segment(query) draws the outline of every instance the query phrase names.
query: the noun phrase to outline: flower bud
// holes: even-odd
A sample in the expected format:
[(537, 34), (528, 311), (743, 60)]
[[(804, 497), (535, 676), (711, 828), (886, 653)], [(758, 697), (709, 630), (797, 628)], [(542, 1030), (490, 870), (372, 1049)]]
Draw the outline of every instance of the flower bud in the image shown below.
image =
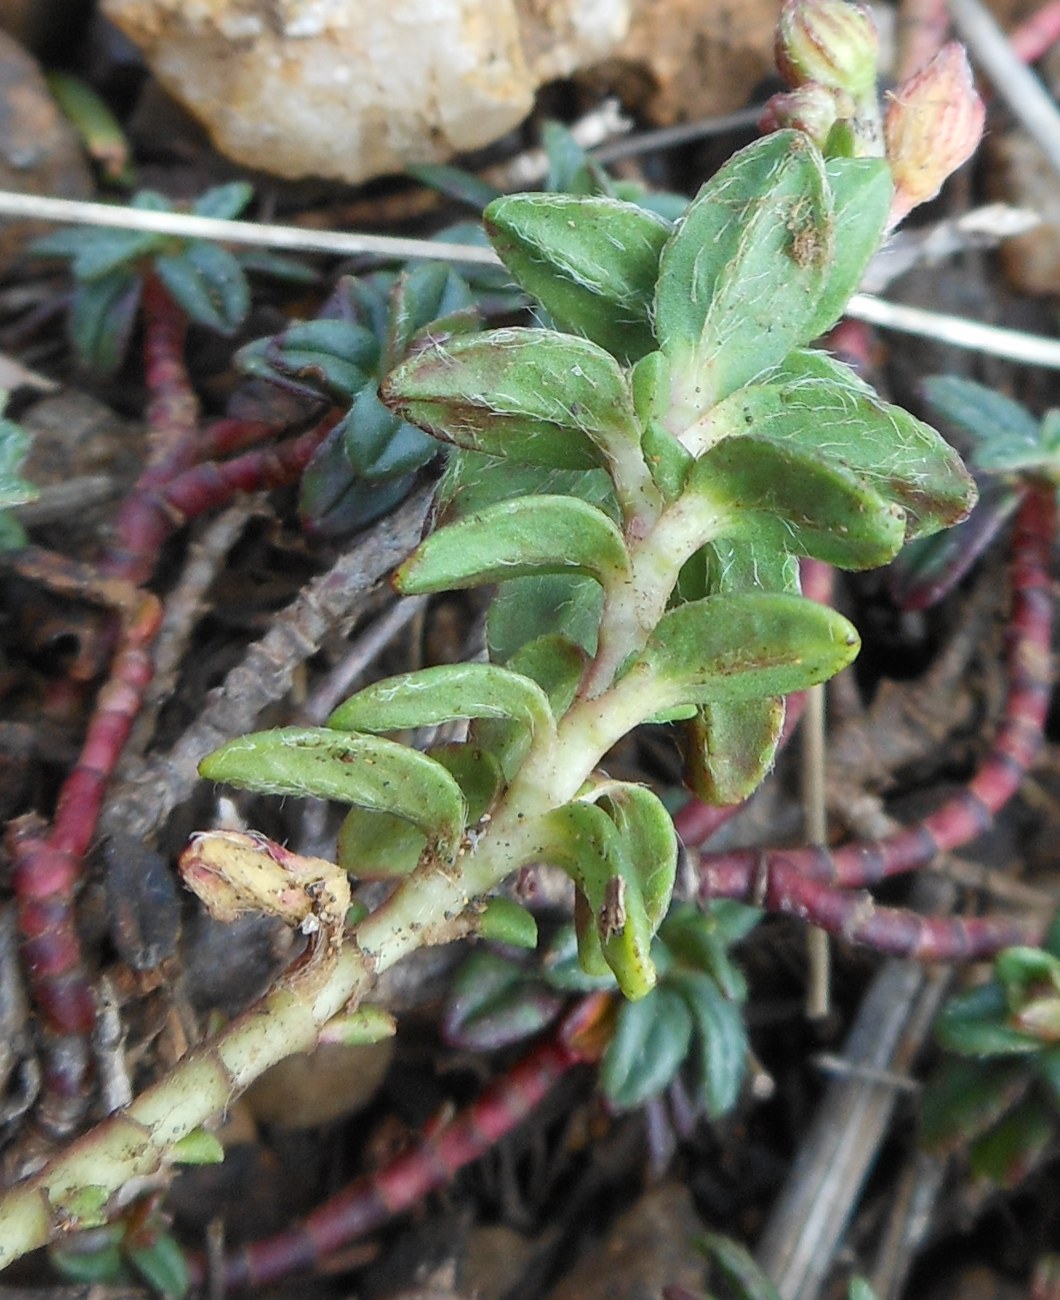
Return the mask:
[(801, 87), (813, 81), (829, 89), (845, 91), (859, 102), (875, 94), (879, 40), (875, 24), (867, 8), (845, 0), (785, 0), (778, 21), (775, 49), (776, 64), (781, 76), (793, 87)]
[(884, 125), (886, 153), (893, 175), (896, 190), (888, 225), (892, 227), (916, 206), (936, 196), (945, 180), (973, 154), (981, 138), (985, 114), (984, 105), (975, 89), (972, 72), (963, 47), (954, 41), (943, 47), (932, 61), (888, 96)]
[(814, 82), (809, 82), (789, 92), (775, 94), (766, 103), (758, 123), (760, 131), (765, 134), (784, 129), (796, 129), (807, 135), (822, 149), (839, 115), (836, 92)]

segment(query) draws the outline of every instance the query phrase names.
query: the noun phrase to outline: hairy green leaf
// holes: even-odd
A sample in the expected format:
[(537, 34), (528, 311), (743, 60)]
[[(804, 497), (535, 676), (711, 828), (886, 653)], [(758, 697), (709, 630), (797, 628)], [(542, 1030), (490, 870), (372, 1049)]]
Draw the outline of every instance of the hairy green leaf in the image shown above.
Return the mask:
[(718, 531), (738, 537), (767, 537), (781, 550), (785, 549), (849, 569), (875, 568), (891, 560), (902, 545), (906, 530), (904, 509), (875, 492), (873, 485), (837, 460), (824, 458), (816, 451), (755, 432), (723, 439), (698, 459), (689, 481), (689, 491), (707, 498), (726, 519)]
[(433, 533), (399, 569), (395, 580), (399, 590), (407, 594), (472, 587), (535, 573), (582, 573), (594, 578), (604, 587), (628, 580), (629, 558), (622, 536), (610, 519), (595, 507), (573, 497), (542, 496), (504, 501)]
[(464, 663), (429, 668), (381, 680), (354, 695), (332, 713), (326, 725), (341, 730), (381, 732), (438, 724), (459, 719), (502, 718), (517, 721), (531, 733), (547, 740), (555, 737), (555, 724), (547, 696), (538, 684), (527, 677), (492, 664)]
[(825, 161), (825, 170), (834, 200), (833, 216), (835, 235), (834, 258), (828, 278), (807, 331), (807, 340), (819, 337), (836, 323), (850, 298), (857, 289), (871, 259), (881, 244), (894, 190), (889, 164), (882, 158), (829, 157)]
[(647, 717), (681, 703), (701, 703), (788, 694), (829, 678), (852, 660), (860, 643), (855, 630), (843, 617), (813, 602), (792, 595), (749, 593), (713, 596), (677, 607), (666, 614), (649, 638), (643, 652), (625, 666), (614, 690), (639, 703)]
[(660, 347), (672, 362), (674, 403), (681, 418), (691, 419), (780, 362), (790, 350), (812, 338), (818, 302), (832, 273), (834, 243), (832, 197), (819, 151), (802, 132), (782, 131), (766, 136), (734, 155), (699, 192), (663, 250), (655, 299), (655, 328)]
[(614, 358), (587, 340), (537, 329), (507, 329), (453, 339), (415, 354), (387, 378), (383, 388), (384, 401), (435, 436), (471, 451), (564, 469), (587, 469), (599, 465), (613, 443), (637, 444), (639, 433), (628, 385)]
[(669, 223), (635, 205), (604, 197), (583, 197), (559, 194), (508, 195), (491, 203), (484, 214), (487, 231), (496, 250), (517, 281), (542, 304), (559, 327), (590, 339), (623, 361), (631, 362), (656, 348), (651, 326), (652, 299), (662, 248), (671, 232)]
[(266, 793), (307, 796), (334, 800), (394, 814), (422, 828), (439, 858), (452, 861), (465, 825), (466, 804), (458, 784), (442, 765), (423, 754), (380, 737), (344, 733), (327, 729), (289, 727), (242, 736), (220, 747), (200, 762), (199, 771), (204, 778)]
[(901, 507), (906, 514), (906, 539), (937, 531), (962, 519), (975, 502), (975, 486), (957, 455), (932, 428), (899, 408), (882, 402), (844, 366), (820, 353), (796, 352), (764, 382), (736, 393), (705, 420), (711, 440), (749, 432), (793, 448), (826, 464), (849, 469), (883, 499)]

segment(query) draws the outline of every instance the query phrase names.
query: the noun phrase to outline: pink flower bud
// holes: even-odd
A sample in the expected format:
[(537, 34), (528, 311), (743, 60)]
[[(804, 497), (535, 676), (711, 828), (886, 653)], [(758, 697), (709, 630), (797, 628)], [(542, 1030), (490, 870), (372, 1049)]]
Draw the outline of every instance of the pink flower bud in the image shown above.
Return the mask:
[(809, 82), (789, 92), (772, 95), (765, 105), (758, 124), (763, 134), (783, 129), (796, 129), (808, 135), (819, 147), (823, 147), (834, 124), (839, 116), (850, 116), (850, 112), (842, 113), (837, 105), (837, 93), (815, 82)]
[(945, 180), (973, 154), (981, 138), (986, 109), (974, 86), (973, 75), (963, 47), (954, 41), (943, 47), (932, 61), (888, 96), (884, 125), (886, 153), (894, 177), (895, 191), (889, 222), (891, 228), (916, 206), (936, 196)]
[(874, 21), (866, 7), (843, 0), (785, 0), (779, 17), (775, 47), (776, 63), (781, 76), (793, 87), (801, 87), (813, 81), (829, 89), (845, 91), (858, 102), (875, 93), (879, 39)]

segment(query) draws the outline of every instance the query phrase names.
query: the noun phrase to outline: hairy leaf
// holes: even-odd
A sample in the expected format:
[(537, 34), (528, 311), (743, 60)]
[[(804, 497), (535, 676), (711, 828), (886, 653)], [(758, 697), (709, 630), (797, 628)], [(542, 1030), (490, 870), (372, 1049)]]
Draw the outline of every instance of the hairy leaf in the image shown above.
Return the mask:
[(670, 233), (670, 224), (639, 207), (606, 197), (581, 197), (558, 194), (527, 194), (502, 197), (490, 204), (483, 215), (492, 244), (517, 281), (543, 305), (561, 329), (583, 335), (624, 361), (632, 362), (656, 348), (650, 318), (660, 253)]
[(221, 746), (198, 765), (202, 777), (270, 794), (302, 795), (334, 800), (394, 814), (422, 828), (441, 859), (453, 860), (466, 821), (466, 805), (458, 784), (442, 765), (423, 754), (383, 738), (343, 733), (327, 729), (289, 727), (246, 735)]
[(832, 273), (834, 243), (832, 197), (819, 152), (804, 133), (783, 130), (760, 139), (731, 158), (699, 192), (663, 250), (655, 299), (655, 328), (661, 350), (671, 359), (675, 404), (682, 415), (693, 418), (781, 361), (790, 350), (812, 338), (818, 302)]
[(454, 339), (417, 353), (388, 377), (383, 388), (384, 400), (405, 417), (440, 438), (470, 450), (524, 462), (568, 469), (591, 469), (614, 442), (637, 443), (639, 432), (627, 381), (613, 357), (589, 341), (545, 330), (510, 329)]
[(472, 587), (535, 573), (582, 573), (594, 578), (604, 587), (629, 579), (629, 558), (622, 536), (611, 520), (599, 510), (573, 497), (543, 496), (505, 501), (433, 533), (399, 569), (395, 580), (399, 590), (407, 594)]

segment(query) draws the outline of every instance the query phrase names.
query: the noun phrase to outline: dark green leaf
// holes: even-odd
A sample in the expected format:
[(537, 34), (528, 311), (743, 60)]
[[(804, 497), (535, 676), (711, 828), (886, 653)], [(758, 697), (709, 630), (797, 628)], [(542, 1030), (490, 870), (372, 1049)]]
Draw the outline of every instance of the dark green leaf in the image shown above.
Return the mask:
[(247, 181), (233, 181), (209, 189), (195, 200), (192, 206), (192, 211), (195, 215), (225, 220), (233, 219), (239, 216), (251, 201), (254, 193), (253, 186)]
[(443, 336), (450, 332), (444, 322), (460, 315), (463, 319), (459, 332), (478, 326), (478, 316), (473, 310), (473, 299), (468, 285), (448, 264), (440, 262), (425, 262), (398, 275), (391, 293), (390, 314), (383, 356), (382, 372), (388, 372), (403, 360), (417, 334), (427, 329), (437, 330)]
[(487, 231), (499, 255), (521, 286), (540, 301), (560, 328), (587, 337), (620, 359), (631, 362), (656, 348), (651, 326), (652, 299), (661, 251), (670, 231), (669, 224), (641, 208), (606, 197), (578, 197), (556, 194), (509, 195), (492, 203), (484, 213)]
[(1006, 1189), (1017, 1187), (1042, 1161), (1055, 1140), (1057, 1128), (1056, 1112), (1036, 1097), (1029, 1097), (1000, 1120), (998, 1124), (973, 1143), (969, 1152), (972, 1169), (975, 1173)]
[(406, 172), (416, 180), (446, 196), (479, 211), (501, 195), (501, 191), (469, 172), (462, 169), (442, 164), (413, 164), (406, 165)]
[(734, 1288), (739, 1300), (780, 1300), (779, 1294), (745, 1248), (730, 1239), (709, 1232), (703, 1240), (704, 1249), (711, 1260), (716, 1264), (728, 1283)]
[(140, 302), (142, 286), (140, 277), (128, 271), (119, 270), (98, 280), (78, 284), (74, 291), (68, 324), (70, 338), (80, 363), (100, 375), (111, 375), (120, 365), (125, 355)]
[(250, 298), (248, 285), (242, 267), (233, 255), (218, 245), (201, 241), (192, 241), (181, 254), (156, 257), (155, 266), (157, 274), (172, 296), (193, 321), (224, 334), (233, 334), (242, 323), (249, 309)]
[(691, 1040), (692, 1018), (681, 997), (665, 986), (660, 986), (639, 1001), (625, 1003), (620, 1007), (613, 1036), (602, 1058), (600, 1069), (601, 1086), (612, 1103), (619, 1108), (635, 1108), (664, 1090), (672, 1081), (687, 1055)]
[(130, 1262), (136, 1270), (159, 1295), (169, 1300), (180, 1300), (188, 1291), (190, 1280), (183, 1251), (173, 1237), (166, 1233), (159, 1233), (150, 1245), (130, 1245), (127, 1251)]
[(543, 633), (560, 635), (590, 655), (595, 653), (603, 603), (601, 586), (591, 578), (556, 574), (523, 577), (502, 583), (487, 614), (487, 636), (491, 657), (506, 663), (525, 645)]
[(493, 1051), (523, 1040), (538, 1032), (554, 1019), (562, 1006), (562, 997), (543, 982), (508, 959), (489, 952), (478, 951), (461, 966), (452, 982), (446, 1003), (443, 1030), (448, 1043), (472, 1051)]
[(1031, 1075), (1024, 1062), (1011, 1060), (978, 1061), (952, 1058), (946, 1060), (930, 1079), (923, 1093), (920, 1116), (921, 1142), (929, 1149), (942, 1152), (957, 1149), (990, 1129), (1027, 1091), (1031, 1082)]
[(1039, 449), (1039, 423), (1023, 406), (993, 388), (955, 376), (933, 376), (923, 381), (925, 396), (939, 415), (971, 436), (985, 450), (995, 446), (1030, 452)]
[(967, 1056), (989, 1056), (1030, 1053), (1041, 1047), (1040, 1039), (1012, 1027), (1010, 1012), (1004, 991), (998, 983), (988, 983), (952, 998), (941, 1011), (936, 1022), (936, 1035), (940, 1043), (949, 1050)]
[(667, 974), (668, 985), (683, 997), (692, 1015), (695, 1033), (696, 1090), (709, 1118), (716, 1119), (728, 1112), (735, 1105), (746, 1070), (747, 1058), (747, 1035), (742, 1013), (738, 1005), (724, 997), (714, 980), (707, 973), (678, 969)]
[(318, 319), (311, 321), (294, 323), (277, 335), (245, 345), (236, 353), (235, 364), (244, 373), (282, 384), (286, 387), (310, 396), (327, 396), (338, 402), (347, 402), (365, 386), (379, 360), (379, 346), (374, 334), (363, 326), (347, 320)]

